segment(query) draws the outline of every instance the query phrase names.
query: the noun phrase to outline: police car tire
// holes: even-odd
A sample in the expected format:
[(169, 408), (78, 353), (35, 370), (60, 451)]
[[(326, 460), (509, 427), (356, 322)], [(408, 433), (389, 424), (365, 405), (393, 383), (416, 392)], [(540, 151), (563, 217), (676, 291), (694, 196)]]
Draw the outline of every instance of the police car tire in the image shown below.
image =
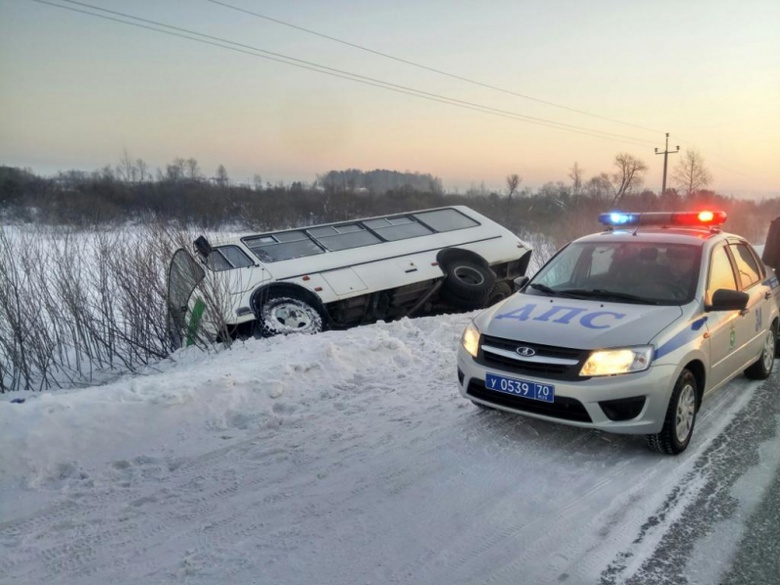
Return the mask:
[[(646, 435), (646, 441), (651, 450), (664, 454), (675, 455), (683, 452), (688, 446), (694, 430), (697, 410), (696, 404), (697, 388), (697, 381), (689, 369), (683, 369), (675, 384), (669, 403), (661, 432), (654, 434)], [(676, 429), (678, 408), (687, 406), (680, 402), (690, 398), (691, 390), (693, 397), (693, 410), (691, 414), (690, 427), (683, 441), (678, 438)]]
[(444, 266), (446, 276), (442, 286), (441, 296), (446, 301), (459, 308), (468, 309), (482, 308), (486, 303), (491, 290), (495, 282), (495, 275), (489, 268), (472, 261), (462, 259), (453, 261)]
[(321, 314), (315, 307), (300, 299), (286, 296), (268, 298), (261, 306), (257, 322), (257, 327), (261, 336), (266, 337), (277, 335), (300, 334), (314, 334), (323, 331), (323, 322)]
[(777, 326), (774, 322), (772, 326), (766, 333), (765, 342), (761, 353), (756, 361), (744, 371), (745, 376), (750, 379), (760, 380), (767, 379), (771, 373), (777, 349)]

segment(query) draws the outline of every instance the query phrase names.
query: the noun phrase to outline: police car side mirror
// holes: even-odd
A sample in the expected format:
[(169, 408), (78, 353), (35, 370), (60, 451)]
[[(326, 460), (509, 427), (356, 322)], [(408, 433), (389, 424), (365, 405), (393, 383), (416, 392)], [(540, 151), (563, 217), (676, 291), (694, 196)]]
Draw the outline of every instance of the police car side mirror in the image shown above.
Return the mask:
[(529, 282), (530, 278), (527, 276), (519, 276), (513, 280), (514, 286), (514, 291), (519, 291)]
[(718, 289), (713, 294), (711, 304), (704, 307), (708, 311), (730, 311), (737, 310), (741, 311), (745, 309), (749, 300), (749, 295), (743, 292), (725, 289)]

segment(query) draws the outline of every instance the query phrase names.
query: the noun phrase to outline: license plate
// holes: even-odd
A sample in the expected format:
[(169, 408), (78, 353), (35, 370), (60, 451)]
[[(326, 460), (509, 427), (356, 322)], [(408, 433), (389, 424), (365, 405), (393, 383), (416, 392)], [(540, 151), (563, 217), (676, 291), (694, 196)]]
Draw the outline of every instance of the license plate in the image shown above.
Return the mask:
[(554, 385), (549, 384), (545, 384), (500, 376), (488, 373), (486, 376), (486, 389), (526, 398), (547, 402), (554, 403)]

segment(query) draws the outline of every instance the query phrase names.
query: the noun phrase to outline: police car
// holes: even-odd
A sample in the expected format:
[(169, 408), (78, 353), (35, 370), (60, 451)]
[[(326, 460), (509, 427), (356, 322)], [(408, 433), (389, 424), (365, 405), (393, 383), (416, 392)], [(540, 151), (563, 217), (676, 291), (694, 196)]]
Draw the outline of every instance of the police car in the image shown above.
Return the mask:
[(652, 450), (675, 455), (687, 449), (702, 400), (742, 372), (751, 379), (766, 379), (773, 368), (778, 327), (778, 279), (743, 238), (720, 231), (727, 214), (721, 211), (661, 213), (610, 213), (599, 216), (606, 231), (573, 241), (558, 252), (530, 281), (525, 277), (517, 279), (520, 291), (477, 315), (463, 333), (457, 361), (461, 394), (478, 405), (571, 425), (623, 434), (644, 434)]

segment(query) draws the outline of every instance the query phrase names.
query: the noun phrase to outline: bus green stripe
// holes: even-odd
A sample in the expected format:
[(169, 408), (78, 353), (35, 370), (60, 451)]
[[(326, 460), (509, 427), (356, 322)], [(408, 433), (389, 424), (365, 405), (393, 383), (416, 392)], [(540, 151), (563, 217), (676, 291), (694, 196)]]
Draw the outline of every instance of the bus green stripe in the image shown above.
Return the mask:
[(188, 347), (194, 344), (196, 335), (200, 325), (206, 305), (202, 299), (197, 299), (194, 304), (189, 321), (186, 340), (186, 346)]

